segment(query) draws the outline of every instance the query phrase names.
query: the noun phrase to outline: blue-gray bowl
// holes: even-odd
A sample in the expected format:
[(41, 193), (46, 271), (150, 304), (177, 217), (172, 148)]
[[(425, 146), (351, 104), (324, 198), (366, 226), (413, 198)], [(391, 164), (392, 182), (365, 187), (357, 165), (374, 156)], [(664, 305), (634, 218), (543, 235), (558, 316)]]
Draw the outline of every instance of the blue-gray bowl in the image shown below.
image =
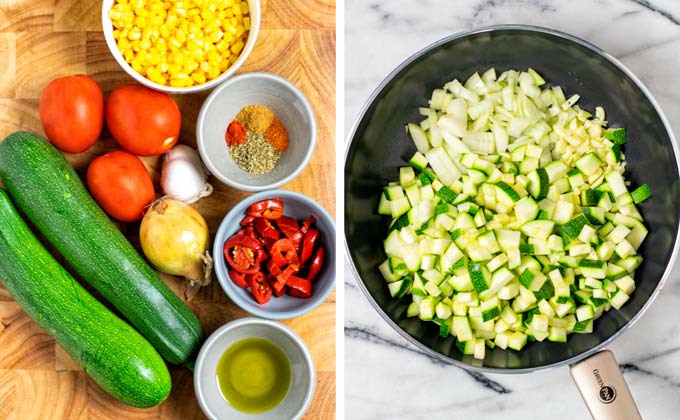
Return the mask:
[[(213, 248), (214, 264), (218, 280), (222, 288), (232, 301), (244, 310), (256, 316), (271, 319), (288, 319), (300, 316), (310, 311), (325, 301), (335, 286), (335, 270), (336, 252), (335, 241), (336, 235), (334, 221), (325, 209), (308, 197), (296, 192), (281, 190), (272, 190), (258, 193), (248, 197), (232, 208), (223, 220), (216, 234)], [(321, 245), (325, 247), (325, 256), (324, 265), (313, 284), (312, 296), (308, 299), (293, 298), (287, 295), (279, 297), (272, 297), (268, 303), (261, 305), (255, 301), (249, 289), (243, 289), (234, 284), (228, 273), (228, 266), (223, 255), (223, 247), (225, 242), (241, 228), (239, 223), (245, 216), (246, 209), (252, 204), (259, 201), (274, 198), (280, 198), (284, 204), (284, 214), (292, 217), (299, 221), (306, 219), (309, 215), (313, 215), (317, 220), (315, 226), (320, 232), (319, 240)]]

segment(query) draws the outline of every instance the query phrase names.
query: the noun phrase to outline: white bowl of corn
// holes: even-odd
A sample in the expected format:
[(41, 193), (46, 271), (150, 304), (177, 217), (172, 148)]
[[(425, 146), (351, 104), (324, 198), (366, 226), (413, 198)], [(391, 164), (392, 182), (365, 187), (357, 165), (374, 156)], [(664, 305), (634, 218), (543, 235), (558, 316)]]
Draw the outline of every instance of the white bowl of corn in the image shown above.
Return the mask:
[(191, 93), (212, 88), (231, 76), (243, 63), (252, 50), (258, 34), (260, 21), (260, 0), (105, 0), (102, 7), (102, 25), (108, 47), (116, 60), (127, 73), (142, 84), (153, 89), (170, 93)]

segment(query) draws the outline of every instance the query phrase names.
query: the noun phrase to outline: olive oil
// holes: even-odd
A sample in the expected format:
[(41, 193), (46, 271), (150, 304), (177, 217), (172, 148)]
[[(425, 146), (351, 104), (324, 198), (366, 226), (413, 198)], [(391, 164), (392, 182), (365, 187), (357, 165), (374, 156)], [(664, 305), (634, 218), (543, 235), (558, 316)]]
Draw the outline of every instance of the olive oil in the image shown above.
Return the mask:
[(291, 384), (291, 372), (290, 363), (284, 352), (276, 345), (270, 341), (259, 338), (247, 338), (232, 344), (223, 354), (218, 363), (216, 375), (221, 392), (226, 401), (237, 410), (248, 413), (260, 413), (274, 408), (284, 399), (288, 392)]

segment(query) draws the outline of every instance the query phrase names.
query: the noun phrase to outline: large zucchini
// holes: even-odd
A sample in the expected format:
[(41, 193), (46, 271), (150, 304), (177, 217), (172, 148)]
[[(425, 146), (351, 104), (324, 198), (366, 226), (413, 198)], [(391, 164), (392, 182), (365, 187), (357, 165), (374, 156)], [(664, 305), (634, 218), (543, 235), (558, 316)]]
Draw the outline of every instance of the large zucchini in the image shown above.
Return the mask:
[(10, 135), (0, 144), (0, 176), (15, 204), (33, 223), (81, 276), (119, 310), (158, 351), (169, 362), (177, 364), (188, 361), (198, 350), (203, 334), (199, 319), (162, 280), (154, 270), (150, 267), (94, 201), (69, 163), (48, 141), (32, 133), (18, 132)]
[(21, 218), (4, 190), (0, 189), (0, 279), (11, 295), (26, 313), (64, 347), (80, 366), (107, 392), (124, 403), (138, 407), (152, 407), (165, 400), (171, 390), (171, 378), (163, 360), (150, 344), (134, 329), (115, 315), (81, 286), (46, 250)]

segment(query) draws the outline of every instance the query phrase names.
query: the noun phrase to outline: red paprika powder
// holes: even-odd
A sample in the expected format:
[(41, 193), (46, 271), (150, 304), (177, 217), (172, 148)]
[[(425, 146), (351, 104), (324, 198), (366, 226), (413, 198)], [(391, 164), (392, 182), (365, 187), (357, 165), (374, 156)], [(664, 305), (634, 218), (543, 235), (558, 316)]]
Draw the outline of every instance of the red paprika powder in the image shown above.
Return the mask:
[(234, 120), (229, 125), (227, 130), (225, 134), (225, 139), (227, 143), (228, 147), (233, 147), (245, 143), (247, 140), (246, 133), (246, 129), (243, 125), (238, 122)]

